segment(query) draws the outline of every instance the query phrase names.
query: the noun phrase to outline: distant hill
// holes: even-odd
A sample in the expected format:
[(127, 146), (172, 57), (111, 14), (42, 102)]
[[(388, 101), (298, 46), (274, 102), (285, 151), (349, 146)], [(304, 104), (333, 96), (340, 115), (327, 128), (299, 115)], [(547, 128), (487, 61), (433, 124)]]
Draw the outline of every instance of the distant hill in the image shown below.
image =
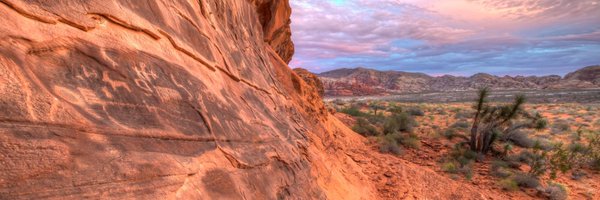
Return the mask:
[(416, 73), (396, 71), (382, 71), (364, 68), (342, 68), (317, 74), (323, 83), (326, 96), (356, 96), (397, 94), (446, 91), (463, 91), (476, 90), (483, 87), (489, 87), (494, 90), (551, 89), (600, 88), (600, 66), (589, 66), (567, 74), (564, 78), (558, 75), (538, 76), (496, 76), (484, 73), (480, 73), (467, 77), (447, 75), (436, 77), (431, 76), (421, 73)]

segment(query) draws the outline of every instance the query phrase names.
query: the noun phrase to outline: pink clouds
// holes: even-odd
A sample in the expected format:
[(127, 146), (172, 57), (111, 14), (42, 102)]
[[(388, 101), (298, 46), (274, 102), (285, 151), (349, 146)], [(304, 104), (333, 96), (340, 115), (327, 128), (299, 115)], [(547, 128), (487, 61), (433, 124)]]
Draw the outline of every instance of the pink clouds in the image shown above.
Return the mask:
[[(532, 63), (532, 65), (567, 65), (571, 66), (600, 63), (600, 58), (589, 56), (600, 51), (600, 5), (597, 0), (342, 0), (293, 0), (292, 29), (297, 51), (292, 64), (297, 64), (320, 71), (332, 68), (362, 66), (377, 68), (396, 69), (425, 68), (433, 70), (438, 67), (445, 74), (450, 69), (463, 69), (467, 67), (489, 67), (494, 70), (501, 69), (509, 69), (513, 66), (523, 66), (530, 61), (543, 62), (552, 60), (552, 63)], [(539, 48), (547, 48), (552, 50), (544, 51)]]

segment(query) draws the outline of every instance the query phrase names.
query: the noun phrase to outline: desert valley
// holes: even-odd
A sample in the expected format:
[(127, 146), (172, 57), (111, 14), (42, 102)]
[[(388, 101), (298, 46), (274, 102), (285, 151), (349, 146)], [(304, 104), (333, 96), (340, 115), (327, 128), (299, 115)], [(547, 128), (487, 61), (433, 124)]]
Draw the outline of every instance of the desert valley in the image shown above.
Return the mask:
[(0, 0), (0, 195), (0, 199), (364, 199), (600, 199), (600, 59), (600, 3), (594, 0), (553, 1), (447, 0), (426, 1), (418, 0), (202, 0), (195, 1), (69, 0), (44, 1), (27, 0)]

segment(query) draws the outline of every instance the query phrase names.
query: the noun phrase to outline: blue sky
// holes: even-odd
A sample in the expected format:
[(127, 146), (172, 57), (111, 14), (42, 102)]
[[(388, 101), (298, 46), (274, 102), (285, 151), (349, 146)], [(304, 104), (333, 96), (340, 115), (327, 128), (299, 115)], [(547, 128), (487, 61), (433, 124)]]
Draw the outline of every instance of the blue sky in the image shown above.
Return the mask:
[(502, 75), (541, 75), (556, 74), (561, 75), (585, 66), (600, 64), (600, 0), (292, 0), (292, 38), (296, 46), (296, 53), (290, 65), (294, 67), (304, 67), (316, 73), (338, 68), (365, 67), (386, 70), (395, 70), (427, 73), (433, 75), (451, 74), (456, 75), (469, 75), (480, 72)]

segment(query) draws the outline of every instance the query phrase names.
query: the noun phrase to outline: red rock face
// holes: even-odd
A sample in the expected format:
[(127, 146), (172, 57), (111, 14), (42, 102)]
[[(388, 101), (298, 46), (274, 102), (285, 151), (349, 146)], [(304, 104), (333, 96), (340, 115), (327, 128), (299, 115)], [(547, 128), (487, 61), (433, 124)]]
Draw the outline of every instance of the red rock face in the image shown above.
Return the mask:
[(316, 89), (317, 93), (322, 97), (324, 94), (324, 89), (323, 84), (319, 78), (314, 74), (305, 69), (301, 68), (296, 68), (292, 70), (299, 76), (310, 86), (311, 86)]
[(291, 32), (290, 23), (291, 9), (289, 5), (289, 0), (249, 0), (256, 6), (259, 16), (259, 20), (263, 28), (264, 40), (266, 42), (275, 50), (286, 63), (290, 62), (294, 53), (294, 45), (291, 39)]
[(0, 144), (0, 199), (79, 199), (88, 197), (107, 199), (277, 199), (282, 198), (305, 199), (353, 199), (373, 197), (372, 186), (360, 181), (362, 174), (343, 153), (344, 145), (360, 142), (359, 138), (326, 112), (317, 91), (292, 72), (287, 65), (293, 53), (289, 27), (290, 10), (287, 0), (150, 1), (143, 2), (135, 0), (45, 1), (0, 0)]

